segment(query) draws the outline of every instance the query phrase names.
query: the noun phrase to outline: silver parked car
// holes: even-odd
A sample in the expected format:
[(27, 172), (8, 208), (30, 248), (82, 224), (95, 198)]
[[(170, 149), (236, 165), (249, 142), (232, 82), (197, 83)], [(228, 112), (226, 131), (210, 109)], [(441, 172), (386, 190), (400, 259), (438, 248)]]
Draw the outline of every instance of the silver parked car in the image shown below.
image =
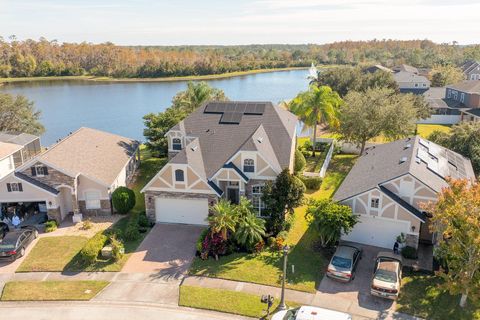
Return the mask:
[(361, 258), (362, 253), (362, 249), (355, 245), (347, 242), (344, 242), (339, 244), (328, 266), (326, 275), (331, 278), (340, 281), (344, 282), (348, 282), (354, 279), (355, 274), (354, 273), (358, 262)]
[(371, 295), (389, 299), (396, 299), (398, 296), (400, 291), (402, 271), (402, 256), (388, 252), (379, 252), (376, 259), (374, 272), (371, 287)]

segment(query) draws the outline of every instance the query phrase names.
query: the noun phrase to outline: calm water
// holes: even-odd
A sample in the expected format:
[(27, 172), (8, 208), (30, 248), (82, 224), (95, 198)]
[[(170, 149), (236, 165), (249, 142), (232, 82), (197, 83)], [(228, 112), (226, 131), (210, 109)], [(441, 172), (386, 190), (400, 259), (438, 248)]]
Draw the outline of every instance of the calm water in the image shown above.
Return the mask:
[[(100, 129), (143, 141), (143, 123), (142, 118), (146, 113), (162, 111), (169, 106), (173, 96), (178, 92), (186, 88), (186, 82), (130, 83), (118, 83), (79, 81), (47, 81), (0, 85), (0, 91), (24, 95), (35, 102), (35, 106), (42, 111), (41, 121), (47, 130), (42, 137), (42, 144), (47, 146), (82, 126)], [(275, 103), (292, 98), (300, 91), (307, 88), (307, 70), (295, 70), (251, 75), (226, 79), (207, 81), (214, 87), (223, 89), (231, 100), (254, 100), (271, 101)]]

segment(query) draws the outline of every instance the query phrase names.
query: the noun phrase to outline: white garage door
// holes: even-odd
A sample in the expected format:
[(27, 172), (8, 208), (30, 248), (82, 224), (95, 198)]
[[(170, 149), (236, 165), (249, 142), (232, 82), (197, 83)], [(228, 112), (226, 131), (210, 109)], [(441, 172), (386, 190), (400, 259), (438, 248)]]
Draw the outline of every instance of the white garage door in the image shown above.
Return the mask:
[(396, 221), (370, 217), (360, 216), (359, 222), (355, 226), (353, 230), (347, 235), (342, 236), (343, 240), (351, 241), (369, 245), (392, 249), (396, 240), (396, 237), (402, 233), (409, 233), (410, 223), (402, 221)]
[(208, 199), (185, 199), (163, 198), (159, 197), (155, 199), (155, 204), (156, 218), (157, 222), (172, 223), (194, 224), (199, 225), (207, 225), (208, 209)]

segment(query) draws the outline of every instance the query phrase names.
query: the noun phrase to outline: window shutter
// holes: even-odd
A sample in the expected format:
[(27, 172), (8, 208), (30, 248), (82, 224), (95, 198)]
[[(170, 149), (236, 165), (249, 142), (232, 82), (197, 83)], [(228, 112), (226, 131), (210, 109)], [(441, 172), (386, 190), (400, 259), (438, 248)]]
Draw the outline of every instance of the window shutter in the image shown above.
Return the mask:
[(45, 165), (43, 168), (44, 168), (44, 175), (48, 175), (48, 169)]
[(23, 192), (23, 188), (22, 183), (18, 183), (18, 190), (21, 192)]
[(35, 167), (31, 167), (31, 174), (32, 176), (36, 176), (36, 168)]
[(7, 183), (7, 191), (10, 192), (11, 192), (11, 184), (9, 183)]

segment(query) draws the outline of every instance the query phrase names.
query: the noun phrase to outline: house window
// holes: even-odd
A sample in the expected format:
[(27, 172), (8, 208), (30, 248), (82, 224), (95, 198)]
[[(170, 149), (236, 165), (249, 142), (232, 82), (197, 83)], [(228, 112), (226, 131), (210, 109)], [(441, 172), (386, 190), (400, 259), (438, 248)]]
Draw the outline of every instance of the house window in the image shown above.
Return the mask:
[(427, 86), (426, 83), (423, 83), (423, 87), (426, 87)]
[(380, 199), (376, 197), (372, 197), (371, 200), (371, 208), (373, 208), (378, 209), (379, 207), (379, 205)]
[(262, 212), (265, 208), (265, 204), (261, 199), (263, 192), (264, 186), (262, 185), (254, 185), (252, 188), (252, 203), (253, 207), (257, 213), (257, 216), (262, 216)]
[(23, 192), (23, 188), (22, 183), (7, 183), (7, 191), (10, 192)]
[(31, 167), (31, 175), (34, 176), (40, 176), (40, 177), (48, 175), (48, 170), (46, 166), (36, 165), (38, 166), (35, 166)]
[(457, 100), (458, 96), (458, 95), (457, 91), (453, 91), (452, 93), (454, 101), (455, 100)]
[(451, 90), (448, 90), (447, 97), (448, 98), (450, 99), (451, 97)]
[(183, 182), (184, 180), (184, 171), (180, 169), (176, 169), (178, 170), (175, 170), (175, 180), (178, 182)]
[(418, 87), (420, 85), (417, 83), (415, 83), (415, 87)]
[(462, 92), (460, 96), (460, 100), (463, 104), (465, 101), (465, 94), (463, 93)]
[(243, 171), (246, 172), (254, 172), (255, 170), (254, 164), (254, 160), (252, 159), (246, 159), (244, 160), (244, 164)]
[(182, 150), (182, 146), (181, 139), (179, 138), (173, 138), (172, 141), (172, 149), (175, 150)]
[(100, 193), (101, 192), (95, 191), (85, 192), (85, 201), (86, 209), (89, 210), (95, 209), (99, 209), (101, 208)]

